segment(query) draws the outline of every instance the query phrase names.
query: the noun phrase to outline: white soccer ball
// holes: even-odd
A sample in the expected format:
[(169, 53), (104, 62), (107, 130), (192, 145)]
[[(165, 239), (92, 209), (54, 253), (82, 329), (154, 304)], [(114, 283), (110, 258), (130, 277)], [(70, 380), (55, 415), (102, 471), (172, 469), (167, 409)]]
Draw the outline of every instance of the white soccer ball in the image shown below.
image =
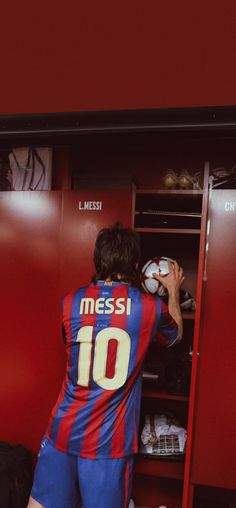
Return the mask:
[(141, 283), (144, 290), (148, 293), (153, 294), (151, 295), (157, 294), (160, 296), (166, 296), (167, 292), (166, 288), (157, 280), (153, 277), (153, 273), (157, 273), (159, 275), (163, 277), (169, 274), (169, 266), (168, 262), (173, 262), (173, 259), (166, 257), (161, 257), (159, 258), (155, 257), (147, 262), (143, 267), (141, 271)]

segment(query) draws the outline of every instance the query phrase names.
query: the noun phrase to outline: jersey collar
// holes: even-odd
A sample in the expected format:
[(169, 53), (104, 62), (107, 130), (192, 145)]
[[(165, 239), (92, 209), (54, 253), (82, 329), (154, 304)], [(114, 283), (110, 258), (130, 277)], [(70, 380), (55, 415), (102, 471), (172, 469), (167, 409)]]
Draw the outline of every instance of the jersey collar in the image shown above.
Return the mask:
[(98, 280), (96, 283), (96, 285), (100, 286), (109, 287), (114, 287), (116, 286), (127, 285), (125, 286), (129, 285), (129, 284), (123, 281), (110, 281)]

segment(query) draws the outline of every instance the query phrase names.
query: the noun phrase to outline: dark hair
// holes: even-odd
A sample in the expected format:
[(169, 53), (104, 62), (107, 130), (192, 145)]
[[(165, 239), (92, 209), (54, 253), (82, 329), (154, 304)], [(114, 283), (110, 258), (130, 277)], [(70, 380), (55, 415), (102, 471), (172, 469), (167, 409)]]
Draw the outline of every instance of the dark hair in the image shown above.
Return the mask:
[(99, 279), (104, 280), (108, 278), (114, 281), (119, 280), (117, 276), (121, 275), (124, 281), (136, 285), (137, 281), (137, 264), (139, 261), (141, 253), (140, 246), (140, 239), (138, 233), (129, 228), (124, 228), (120, 222), (111, 227), (102, 229), (98, 234), (96, 240), (94, 254), (94, 263), (96, 271), (93, 281), (95, 282)]

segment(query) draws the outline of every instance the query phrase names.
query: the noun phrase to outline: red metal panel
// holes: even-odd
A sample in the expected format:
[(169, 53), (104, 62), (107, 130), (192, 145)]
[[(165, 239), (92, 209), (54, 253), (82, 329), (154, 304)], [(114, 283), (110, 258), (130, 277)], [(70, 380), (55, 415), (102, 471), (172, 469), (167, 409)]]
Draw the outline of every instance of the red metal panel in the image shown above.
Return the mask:
[[(180, 508), (181, 504), (182, 482), (178, 480), (167, 478), (158, 477), (158, 474), (157, 477), (140, 474), (134, 476), (132, 496), (135, 502), (135, 504), (143, 507), (156, 508), (162, 505), (172, 508)], [(161, 462), (164, 464), (164, 461)], [(165, 464), (164, 467), (165, 470)]]
[(80, 285), (87, 284), (90, 280), (94, 272), (93, 259), (93, 254), (95, 239), (98, 232), (101, 228), (111, 225), (118, 220), (122, 222), (124, 226), (130, 227), (132, 222), (132, 189), (100, 190), (86, 190), (75, 191), (63, 191), (63, 212), (61, 236), (61, 249), (62, 255), (61, 260), (62, 264), (61, 268), (62, 278), (62, 295), (76, 288)]
[(192, 459), (192, 483), (201, 484), (232, 489), (236, 488), (236, 461), (235, 457), (236, 443), (236, 407), (235, 400), (236, 384), (235, 380), (236, 356), (236, 324), (234, 307), (236, 295), (236, 271), (235, 267), (236, 251), (236, 238), (235, 234), (236, 214), (236, 191), (216, 190), (212, 192), (210, 204), (208, 247), (206, 270), (206, 283), (204, 301), (198, 373), (197, 403), (195, 409), (194, 444)]

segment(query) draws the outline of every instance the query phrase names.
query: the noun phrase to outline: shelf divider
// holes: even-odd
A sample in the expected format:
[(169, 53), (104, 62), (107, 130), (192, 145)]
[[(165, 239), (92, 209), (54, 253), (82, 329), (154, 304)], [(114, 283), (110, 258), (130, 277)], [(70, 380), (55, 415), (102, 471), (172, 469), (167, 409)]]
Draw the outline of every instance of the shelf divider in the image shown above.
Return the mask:
[(149, 228), (135, 227), (134, 230), (140, 233), (153, 233), (172, 234), (191, 234), (191, 235), (195, 234), (200, 235), (201, 230), (199, 229), (191, 229), (163, 228)]
[(157, 477), (168, 478), (183, 480), (184, 474), (184, 461), (165, 460), (156, 458), (152, 458), (150, 459), (146, 457), (142, 457), (141, 455), (137, 455), (135, 459), (135, 464), (134, 468), (135, 474), (139, 474)]
[(184, 312), (183, 310), (182, 315), (183, 320), (194, 320), (195, 318), (195, 311), (186, 311)]
[(171, 190), (163, 189), (138, 189), (134, 192), (136, 192), (136, 194), (155, 194), (174, 195), (201, 195), (203, 194), (203, 190), (195, 190), (175, 189)]
[(149, 390), (145, 388), (143, 388), (142, 395), (142, 397), (149, 398), (161, 399), (178, 401), (183, 402), (188, 402), (189, 400), (189, 396), (185, 395), (177, 395), (169, 393), (165, 391), (159, 391)]

